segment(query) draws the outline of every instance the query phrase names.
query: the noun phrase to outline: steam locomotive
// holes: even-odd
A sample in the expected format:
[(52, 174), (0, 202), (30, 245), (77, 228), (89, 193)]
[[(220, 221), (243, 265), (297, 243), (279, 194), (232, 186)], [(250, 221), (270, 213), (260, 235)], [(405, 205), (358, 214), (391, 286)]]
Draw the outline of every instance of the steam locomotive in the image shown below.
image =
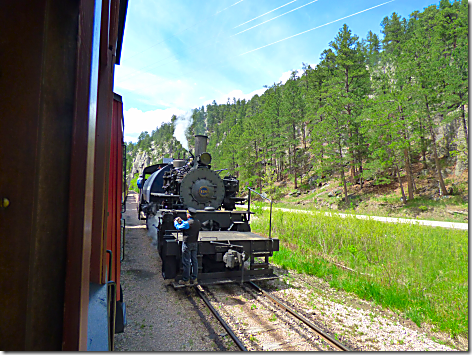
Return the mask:
[(219, 176), (224, 170), (211, 170), (211, 156), (207, 151), (207, 136), (195, 135), (195, 155), (186, 160), (177, 159), (170, 162), (146, 167), (141, 174), (143, 183), (140, 187), (140, 194), (138, 206), (138, 218), (144, 213), (148, 232), (162, 260), (162, 274), (165, 279), (180, 280), (182, 275), (181, 248), (183, 237), (182, 233), (174, 228), (173, 220), (177, 217), (186, 218), (186, 210), (191, 207), (197, 210), (195, 218), (200, 220), (202, 224), (198, 242), (198, 278), (200, 284), (212, 284), (249, 281), (277, 278), (269, 266), (268, 258), (279, 249), (279, 240), (275, 238), (265, 238), (251, 232), (250, 223), (250, 196), (247, 210), (236, 210), (236, 203), (244, 203), (246, 198), (237, 197), (239, 190), (239, 182), (233, 175)]

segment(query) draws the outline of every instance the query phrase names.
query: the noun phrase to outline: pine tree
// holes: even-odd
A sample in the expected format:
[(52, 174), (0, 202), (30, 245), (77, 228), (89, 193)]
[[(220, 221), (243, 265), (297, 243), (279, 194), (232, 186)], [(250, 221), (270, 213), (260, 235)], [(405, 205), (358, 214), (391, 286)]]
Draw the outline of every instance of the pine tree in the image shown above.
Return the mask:
[(282, 180), (282, 176), (284, 167), (284, 159), (286, 154), (284, 149), (285, 133), (284, 135), (282, 124), (282, 87), (280, 83), (276, 84), (275, 83), (269, 87), (265, 86), (267, 89), (263, 95), (264, 99), (262, 111), (262, 117), (265, 123), (264, 125), (267, 132), (267, 142), (268, 148), (266, 148), (268, 154), (271, 160), (270, 166), (274, 167), (276, 174), (276, 180), (278, 181)]
[(439, 181), (440, 189), (443, 195), (447, 194), (445, 184), (443, 179), (437, 150), (436, 127), (435, 117), (439, 117), (444, 116), (445, 112), (444, 89), (444, 73), (441, 66), (442, 49), (436, 35), (437, 27), (435, 19), (438, 11), (435, 6), (429, 6), (411, 22), (411, 36), (407, 40), (404, 48), (403, 59), (405, 63), (409, 63), (409, 69), (412, 80), (412, 88), (411, 93), (414, 99), (416, 111), (424, 115), (425, 119), (425, 125), (430, 135), (431, 143), (437, 176)]
[(334, 41), (330, 42), (331, 51), (323, 51), (322, 59), (330, 72), (328, 79), (325, 83), (323, 93), (325, 104), (319, 111), (323, 116), (323, 121), (318, 125), (322, 132), (327, 132), (326, 148), (329, 152), (329, 158), (332, 167), (339, 170), (342, 184), (344, 188), (345, 202), (349, 203), (344, 165), (350, 163), (352, 177), (355, 178), (356, 170), (356, 164), (360, 164), (358, 148), (360, 140), (359, 119), (362, 108), (363, 99), (369, 90), (369, 77), (363, 52), (358, 36), (352, 34), (347, 25), (344, 24)]
[[(371, 111), (377, 118), (377, 123), (382, 125), (383, 137), (388, 138), (385, 146), (379, 145), (375, 132), (370, 138), (369, 142), (371, 151), (376, 149), (387, 150), (395, 156), (394, 167), (402, 192), (403, 202), (407, 202), (399, 173), (401, 166), (405, 168), (408, 187), (408, 200), (412, 200), (414, 196), (414, 185), (410, 157), (413, 134), (412, 130), (414, 117), (411, 110), (411, 74), (406, 65), (410, 59), (404, 55), (406, 40), (408, 36), (408, 28), (406, 20), (394, 13), (391, 18), (386, 17), (382, 22), (384, 37), (383, 41), (385, 50), (381, 54), (379, 64), (371, 70), (371, 76), (374, 89)], [(372, 125), (374, 131), (380, 126)]]
[(293, 174), (294, 180), (294, 186), (296, 190), (298, 187), (297, 180), (299, 159), (301, 156), (298, 146), (300, 142), (298, 138), (298, 130), (302, 123), (303, 114), (304, 108), (301, 89), (298, 82), (297, 71), (292, 71), (291, 75), (284, 86), (282, 104), (282, 121), (281, 121), (285, 135), (285, 146), (288, 152), (289, 171)]

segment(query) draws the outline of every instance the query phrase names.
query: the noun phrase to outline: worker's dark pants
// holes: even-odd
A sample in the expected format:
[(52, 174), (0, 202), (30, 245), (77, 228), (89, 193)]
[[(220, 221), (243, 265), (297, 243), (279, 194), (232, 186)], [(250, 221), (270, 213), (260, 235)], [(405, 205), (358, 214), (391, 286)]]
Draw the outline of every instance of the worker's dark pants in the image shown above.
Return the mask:
[(182, 279), (187, 282), (191, 276), (192, 281), (193, 280), (197, 279), (198, 267), (198, 263), (197, 254), (198, 244), (197, 242), (191, 243), (183, 242), (182, 247), (182, 252), (183, 274)]

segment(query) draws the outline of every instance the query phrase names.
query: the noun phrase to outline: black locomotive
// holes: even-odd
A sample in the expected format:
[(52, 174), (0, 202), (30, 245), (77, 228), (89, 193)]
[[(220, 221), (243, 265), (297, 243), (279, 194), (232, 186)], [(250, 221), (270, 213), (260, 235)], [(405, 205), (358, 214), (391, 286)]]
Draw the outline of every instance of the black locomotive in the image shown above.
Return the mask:
[[(143, 171), (144, 184), (140, 190), (138, 209), (139, 218), (144, 212), (148, 233), (162, 258), (162, 272), (164, 279), (174, 279), (178, 281), (181, 277), (181, 252), (182, 234), (174, 228), (173, 222), (176, 217), (186, 218), (187, 208), (191, 207), (197, 210), (195, 218), (199, 219), (202, 224), (198, 242), (199, 283), (206, 284), (249, 281), (276, 278), (267, 260), (274, 252), (279, 250), (279, 240), (275, 238), (265, 238), (251, 232), (250, 223), (250, 203), (247, 210), (236, 210), (235, 204), (245, 202), (245, 198), (237, 197), (239, 190), (239, 182), (234, 176), (228, 175), (222, 178), (218, 175), (225, 170), (211, 170), (211, 155), (206, 151), (207, 137), (198, 134), (195, 138), (195, 155), (186, 160), (174, 160), (170, 163), (146, 167)], [(147, 180), (145, 176), (153, 171)]]

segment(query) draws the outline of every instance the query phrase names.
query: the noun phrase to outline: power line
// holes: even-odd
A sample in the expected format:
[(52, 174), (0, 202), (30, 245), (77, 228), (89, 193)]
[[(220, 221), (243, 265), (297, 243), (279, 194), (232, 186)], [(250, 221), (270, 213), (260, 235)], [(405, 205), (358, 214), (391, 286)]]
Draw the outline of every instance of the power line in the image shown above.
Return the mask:
[(358, 12), (341, 18), (327, 23), (316, 27), (311, 29), (280, 40), (266, 45), (252, 50), (244, 53), (238, 55), (241, 56), (258, 50), (272, 45), (286, 40), (300, 35), (325, 26), (342, 20), (356, 15), (370, 10), (384, 5), (391, 2), (396, 1), (394, 0), (390, 0), (390, 1), (383, 3), (367, 9)]
[(215, 15), (220, 13), (228, 9), (233, 6), (234, 6), (239, 3), (245, 0), (241, 0), (228, 7), (222, 10), (217, 12)]
[[(319, 0), (314, 0), (297, 8), (291, 10), (285, 13), (275, 17), (262, 23), (245, 30), (233, 35), (228, 37), (228, 39), (239, 34), (247, 31), (254, 28), (266, 23), (294, 11), (318, 1)], [(173, 54), (159, 61), (146, 66), (141, 68), (130, 75), (120, 82), (121, 83), (128, 80), (144, 70), (153, 67), (157, 64), (173, 56)], [(294, 0), (290, 2), (277, 8), (255, 18), (253, 20), (265, 15), (298, 0)], [(215, 15), (243, 1), (241, 0), (230, 6), (216, 13)], [(177, 61), (177, 59), (169, 63), (169, 64)], [(158, 44), (163, 42), (161, 40)], [(212, 43), (214, 44), (219, 43), (218, 42)], [(239, 25), (234, 28), (241, 26)], [(252, 21), (251, 20), (245, 23)], [(205, 48), (209, 46), (203, 47)]]
[[(136, 75), (143, 72), (143, 70), (155, 67), (158, 64), (174, 56), (174, 54), (173, 54), (158, 61), (145, 66), (135, 71), (128, 76), (123, 79), (118, 83), (122, 83), (130, 79)], [(306, 4), (282, 14), (262, 23), (240, 32), (234, 35), (227, 37), (228, 39), (241, 33), (249, 30), (256, 27), (280, 17), (294, 11), (318, 1), (319, 0), (314, 0)], [(203, 21), (205, 21), (209, 18), (218, 14), (245, 0), (241, 0), (209, 17)], [(294, 0), (290, 2), (277, 8), (255, 18), (255, 19), (278, 9), (298, 0)], [(220, 43), (217, 41), (202, 48), (197, 48), (200, 50), (208, 47), (215, 44)], [(179, 59), (176, 59), (168, 63), (170, 64), (175, 62)], [(163, 42), (162, 41), (151, 47), (154, 47)], [(251, 22), (252, 20), (245, 22)], [(176, 36), (174, 35), (168, 38)], [(239, 25), (235, 27), (239, 27)], [(195, 26), (191, 26), (190, 28)], [(194, 51), (190, 53), (194, 53)]]
[(285, 13), (268, 20), (259, 24), (247, 29), (240, 32), (229, 37), (231, 37), (236, 36), (242, 33), (247, 31), (264, 24), (278, 18), (287, 14), (294, 11), (318, 1), (319, 0), (313, 0), (311, 2), (294, 9), (289, 11)]
[[(252, 50), (238, 55), (240, 56), (244, 55), (272, 45), (286, 40), (314, 30), (345, 19), (381, 6), (394, 1), (395, 0), (391, 0), (384, 3), (358, 12), (324, 24), (311, 29), (280, 40), (266, 45)], [(171, 56), (164, 58), (157, 62), (152, 63), (134, 72), (116, 84), (120, 84), (132, 78), (136, 75), (140, 73), (145, 69), (153, 68), (158, 64), (175, 55), (173, 53)], [(202, 50), (208, 47), (216, 44), (220, 42), (221, 40), (209, 44), (203, 47), (196, 47), (198, 49), (189, 53), (194, 53)], [(285, 13), (286, 14), (308, 5), (319, 0), (315, 0), (302, 6)], [(178, 61), (178, 58), (166, 64), (168, 65)], [(242, 1), (240, 1), (230, 6), (230, 7), (235, 5)], [(227, 37), (228, 40), (235, 35)], [(285, 15), (283, 14), (272, 19)], [(228, 9), (228, 8), (221, 11)]]
[(274, 11), (281, 8), (286, 6), (298, 0), (294, 0), (281, 6), (266, 13), (256, 17), (239, 25), (234, 27), (233, 29), (234, 29), (245, 24), (250, 22), (261, 17)]

